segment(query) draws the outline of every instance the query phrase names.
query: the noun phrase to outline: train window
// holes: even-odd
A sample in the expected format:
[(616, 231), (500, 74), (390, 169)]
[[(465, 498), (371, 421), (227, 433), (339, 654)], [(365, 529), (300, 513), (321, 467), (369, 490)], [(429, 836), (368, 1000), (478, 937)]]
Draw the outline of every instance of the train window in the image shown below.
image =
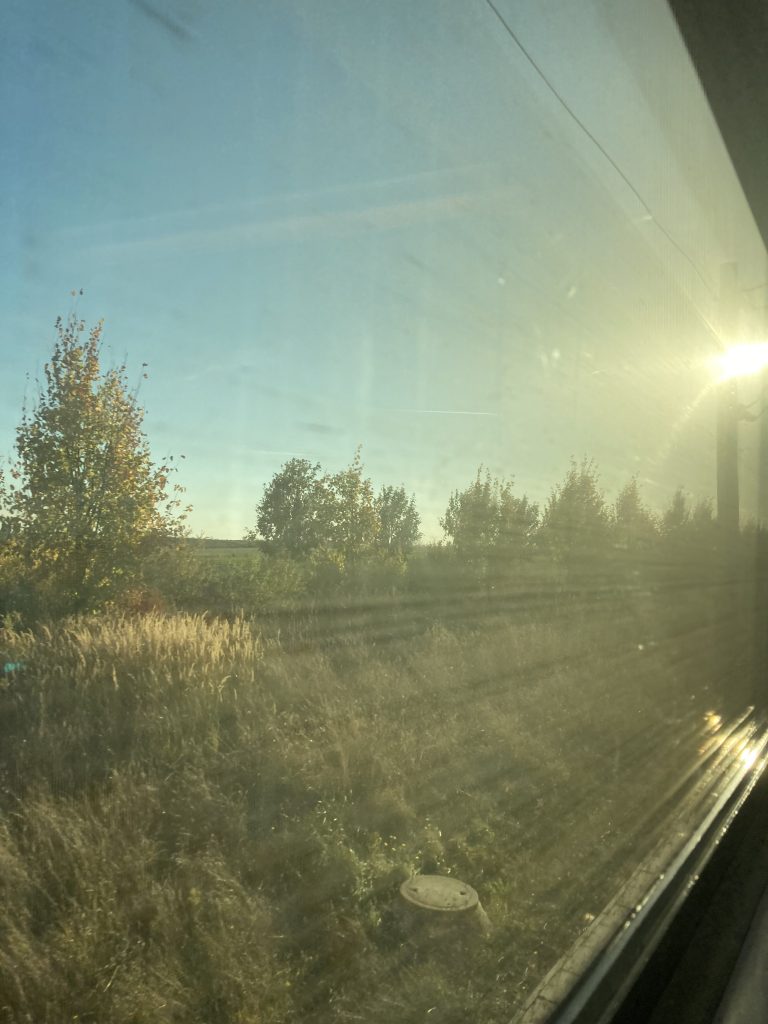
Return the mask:
[(408, 1023), (543, 1021), (633, 920), (650, 920), (653, 887), (693, 860), (691, 842), (722, 827), (765, 759), (761, 563), (766, 553), (766, 250), (691, 59), (667, 4), (553, 0), (264, 0), (260, 3), (134, 0), (108, 5), (9, 0), (0, 51), (6, 129), (0, 164), (7, 210), (0, 292), (4, 394), (0, 414), (0, 1020), (9, 1021)]

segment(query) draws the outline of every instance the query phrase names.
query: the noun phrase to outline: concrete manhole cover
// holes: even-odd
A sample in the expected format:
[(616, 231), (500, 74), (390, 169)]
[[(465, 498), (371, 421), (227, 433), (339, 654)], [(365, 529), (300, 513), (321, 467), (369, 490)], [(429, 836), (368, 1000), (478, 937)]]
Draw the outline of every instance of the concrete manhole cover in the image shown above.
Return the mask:
[(401, 884), (400, 893), (407, 902), (426, 910), (457, 912), (474, 910), (479, 904), (478, 894), (471, 886), (454, 878), (436, 875), (418, 875)]

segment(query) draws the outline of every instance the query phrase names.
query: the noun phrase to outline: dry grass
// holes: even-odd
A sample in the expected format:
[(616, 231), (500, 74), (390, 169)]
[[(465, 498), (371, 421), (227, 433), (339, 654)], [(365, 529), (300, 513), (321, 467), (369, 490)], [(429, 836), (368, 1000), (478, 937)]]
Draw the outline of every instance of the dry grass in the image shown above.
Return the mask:
[[(700, 598), (678, 596), (663, 607), (611, 607), (532, 618), (490, 614), (472, 629), (436, 625), (412, 636), (388, 619), (356, 636), (341, 630), (325, 645), (264, 639), (257, 623), (182, 615), (87, 618), (26, 632), (0, 631), (0, 650), (28, 666), (0, 686), (0, 1020), (6, 1024), (57, 1024), (72, 1020), (113, 1024), (335, 1022), (507, 1022), (534, 982), (610, 896), (664, 825), (657, 812), (668, 782), (695, 762), (705, 711), (715, 704), (724, 672), (743, 680), (736, 652), (746, 648), (733, 619), (714, 618)], [(393, 913), (398, 883), (415, 871), (449, 872), (475, 885), (495, 927), (492, 936), (461, 951), (461, 961), (409, 945)]]

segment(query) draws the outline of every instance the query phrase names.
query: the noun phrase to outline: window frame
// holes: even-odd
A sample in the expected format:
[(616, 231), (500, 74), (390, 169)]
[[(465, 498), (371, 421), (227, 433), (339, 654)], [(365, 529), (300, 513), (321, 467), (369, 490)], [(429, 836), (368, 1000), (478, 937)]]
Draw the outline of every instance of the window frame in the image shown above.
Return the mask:
[[(750, 711), (730, 738), (741, 732), (729, 755), (705, 772), (694, 793), (683, 799), (667, 835), (598, 917), (535, 989), (515, 1024), (645, 1024), (683, 960), (697, 927), (710, 911), (717, 892), (742, 853), (745, 844), (760, 831), (755, 825), (768, 819), (768, 720)], [(757, 899), (724, 925), (732, 933), (746, 935)], [(755, 759), (751, 763), (742, 759), (742, 739), (747, 734)], [(727, 968), (722, 987), (712, 995), (719, 1002), (736, 957)], [(697, 818), (703, 798), (709, 805), (703, 818)], [(678, 1009), (669, 1021), (684, 1024)], [(713, 959), (721, 955), (723, 947), (711, 949)], [(762, 883), (768, 883), (768, 872), (762, 871)], [(705, 1024), (699, 1016), (689, 1024)], [(653, 1024), (667, 1021), (661, 1015)]]

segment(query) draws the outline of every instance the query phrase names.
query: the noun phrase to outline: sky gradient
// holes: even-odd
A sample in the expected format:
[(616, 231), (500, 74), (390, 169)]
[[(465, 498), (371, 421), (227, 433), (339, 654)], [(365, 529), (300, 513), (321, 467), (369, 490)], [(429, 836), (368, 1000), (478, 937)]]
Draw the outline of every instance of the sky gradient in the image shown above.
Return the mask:
[[(0, 153), (0, 337), (5, 401), (0, 409), (0, 455), (10, 455), (22, 403), (54, 345), (53, 321), (73, 303), (88, 322), (105, 318), (105, 361), (127, 361), (131, 382), (150, 364), (140, 393), (154, 455), (186, 455), (180, 480), (194, 509), (189, 525), (196, 534), (237, 538), (253, 525), (262, 487), (286, 459), (302, 455), (334, 471), (351, 461), (357, 443), (374, 484), (398, 483), (415, 493), (427, 536), (436, 538), (450, 491), (469, 482), (481, 462), (541, 502), (567, 469), (570, 457), (594, 457), (609, 497), (634, 473), (650, 503), (661, 507), (679, 484), (698, 497), (714, 494), (714, 392), (710, 358), (724, 343), (763, 335), (765, 252), (669, 10), (661, 1), (497, 0), (497, 8), (550, 83), (536, 70), (485, 0), (268, 0), (206, 4), (199, 0), (118, 0), (108, 5), (12, 0), (4, 6), (0, 54), (4, 144)], [(755, 515), (756, 427), (742, 427), (744, 514)], [(736, 293), (727, 303), (721, 294), (721, 266), (738, 263)], [(743, 385), (744, 400), (754, 399), (754, 382)]]

